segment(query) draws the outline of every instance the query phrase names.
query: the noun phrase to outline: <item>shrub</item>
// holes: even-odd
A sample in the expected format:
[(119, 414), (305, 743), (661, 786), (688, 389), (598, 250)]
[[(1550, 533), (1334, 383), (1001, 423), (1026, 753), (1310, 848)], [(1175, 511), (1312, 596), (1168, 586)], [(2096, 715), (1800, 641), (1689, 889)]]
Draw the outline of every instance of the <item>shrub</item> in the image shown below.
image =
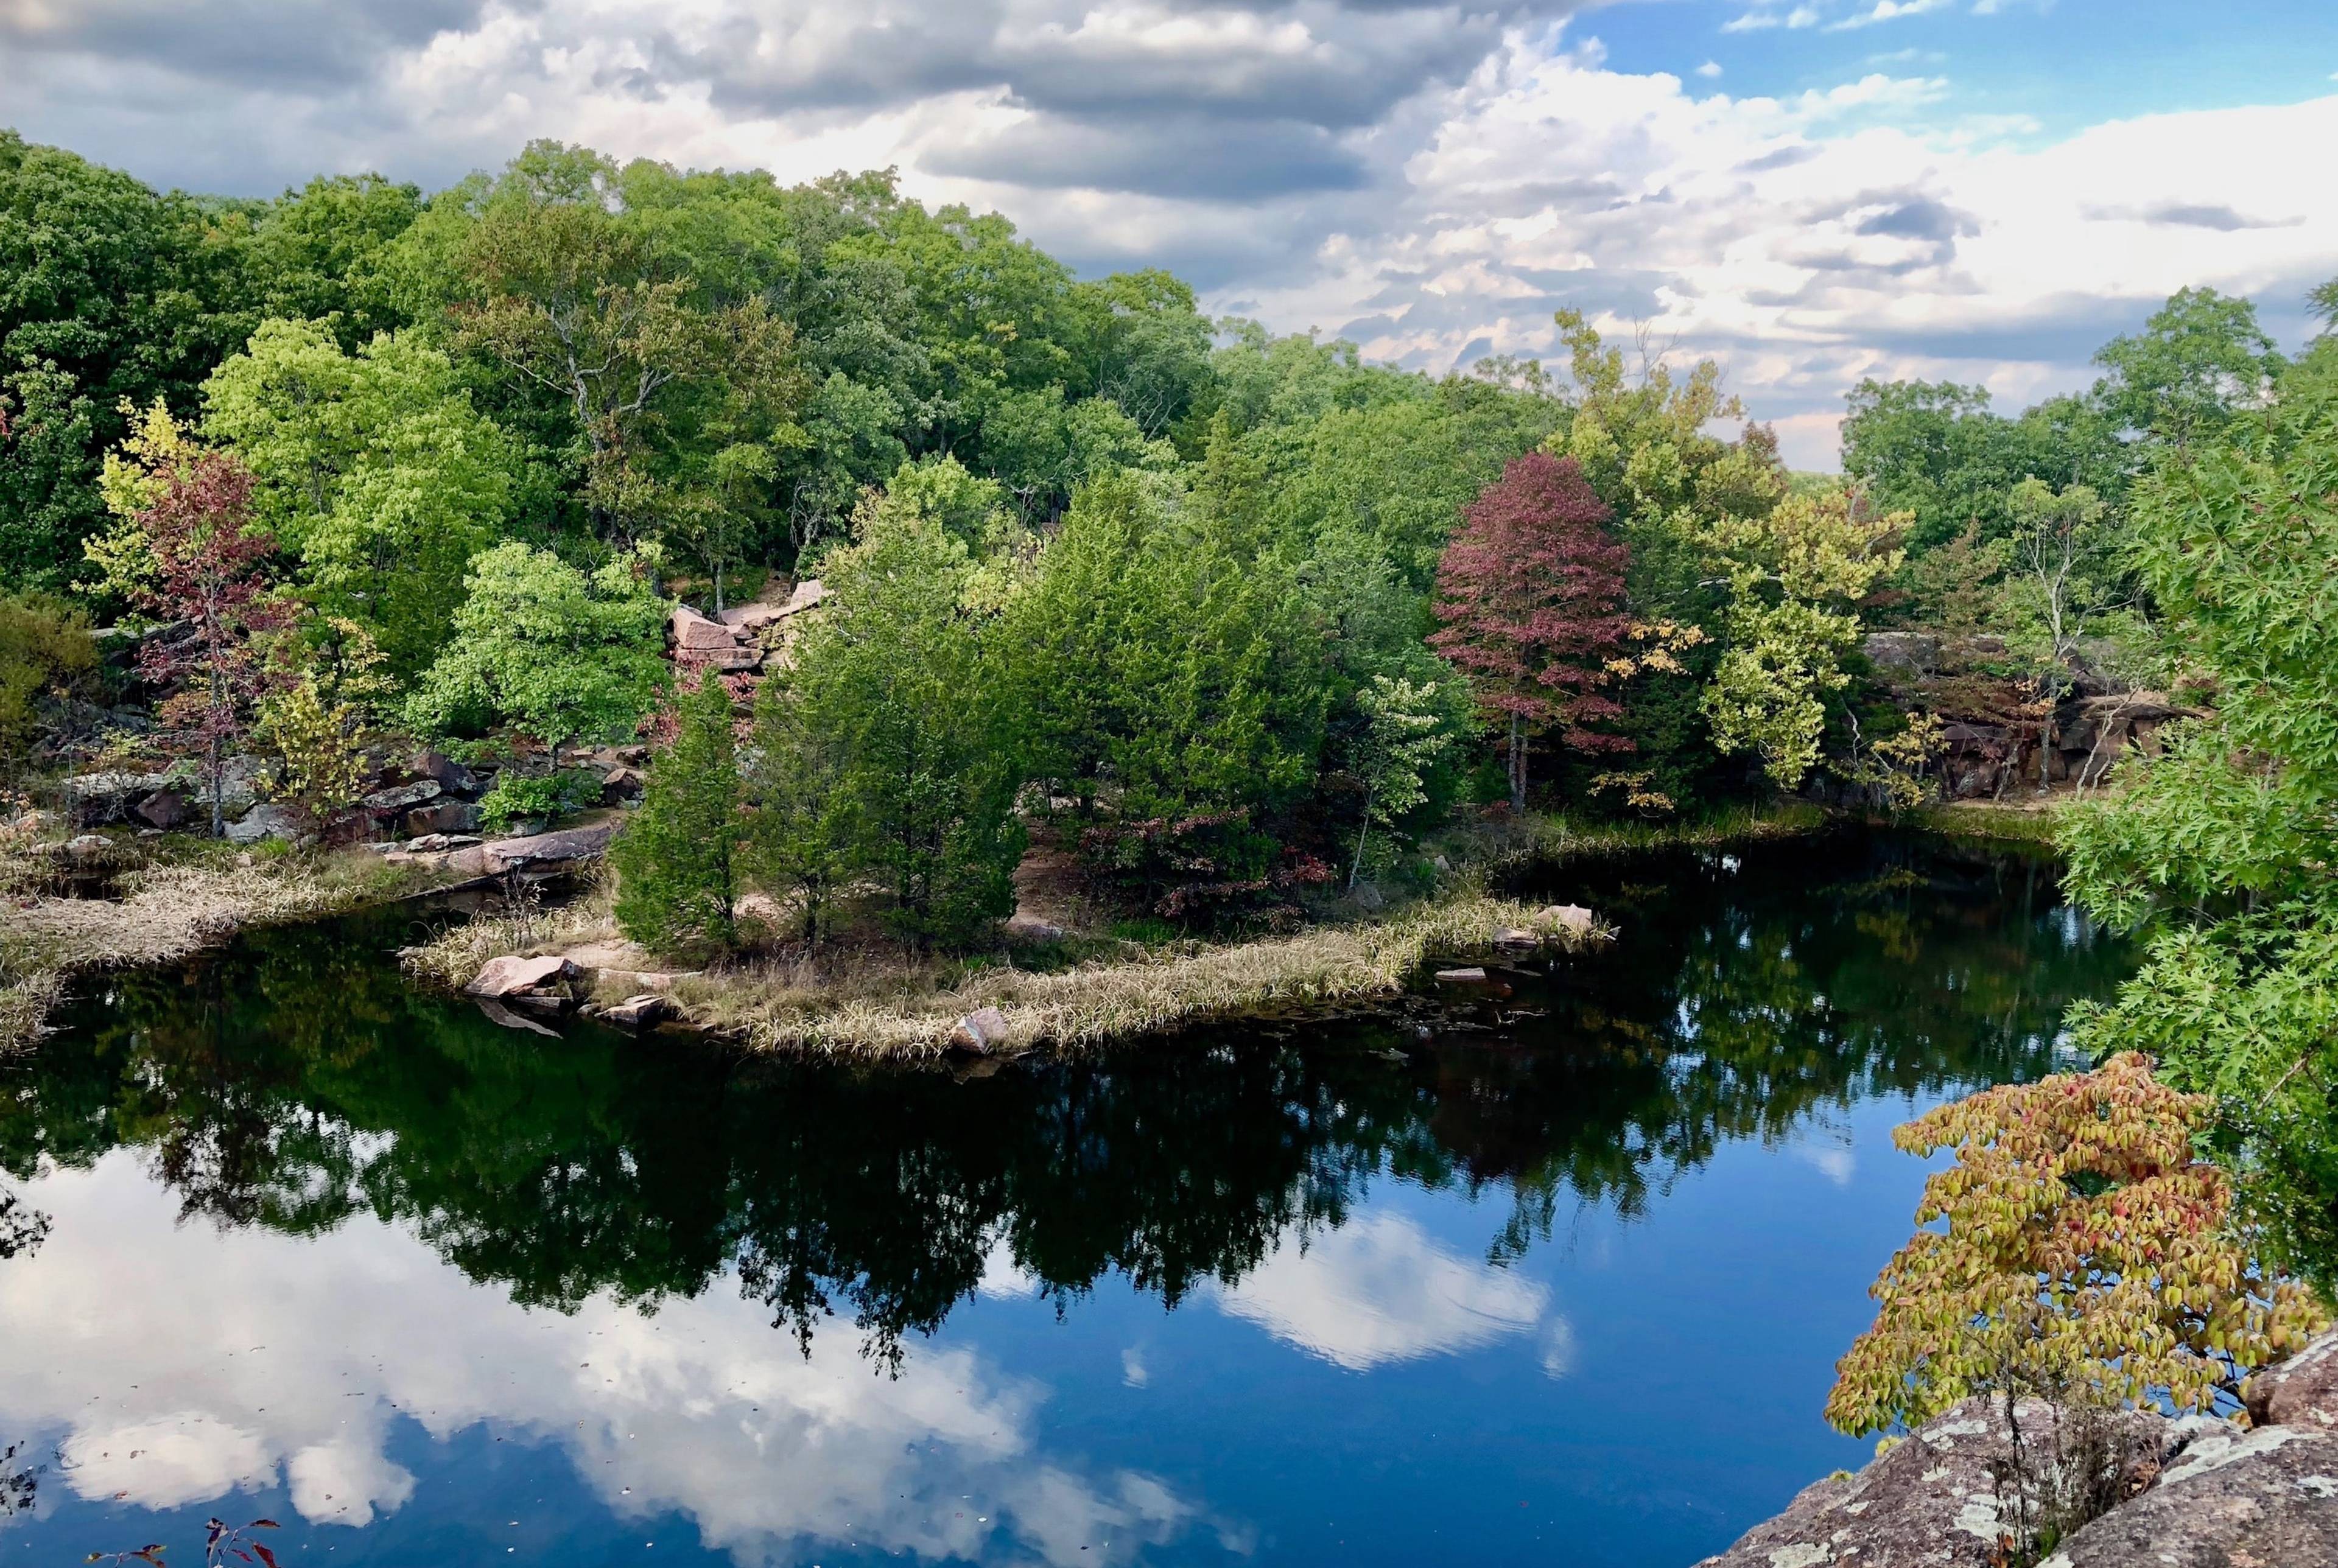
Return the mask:
[(1921, 1425), (1975, 1392), (2038, 1393), (2118, 1405), (2163, 1398), (2178, 1409), (2234, 1408), (2247, 1374), (2304, 1344), (2326, 1316), (2301, 1285), (2264, 1269), (2231, 1221), (2231, 1188), (2222, 1170), (2194, 1156), (2193, 1141), (2212, 1103), (2155, 1082), (2147, 1058), (2129, 1052), (2093, 1071), (1991, 1090), (1937, 1109), (1896, 1131), (1894, 1142), (1911, 1154), (1954, 1148), (1956, 1163), (1929, 1178), (1915, 1220), (1922, 1229), (1895, 1254), (1870, 1291), (1881, 1304), (1876, 1320), (1842, 1360), (1825, 1414), (1849, 1434)]
[(498, 832), (521, 820), (550, 820), (584, 808), (598, 798), (598, 782), (589, 771), (571, 770), (543, 775), (519, 776), (507, 767), (479, 801), (483, 823)]

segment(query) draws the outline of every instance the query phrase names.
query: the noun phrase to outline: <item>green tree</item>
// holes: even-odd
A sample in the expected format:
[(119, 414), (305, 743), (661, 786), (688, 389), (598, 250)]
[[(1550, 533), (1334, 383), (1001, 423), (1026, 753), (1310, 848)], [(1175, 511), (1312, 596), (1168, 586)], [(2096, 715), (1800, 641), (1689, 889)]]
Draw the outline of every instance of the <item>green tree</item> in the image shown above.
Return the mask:
[(454, 616), (454, 639), (420, 680), (403, 709), (409, 723), (429, 733), (476, 733), (496, 723), (508, 723), (548, 745), (628, 734), (667, 685), (662, 632), (668, 610), (634, 556), (618, 556), (589, 575), (551, 553), (510, 541), (476, 557), (466, 581), (467, 597)]
[(2181, 289), (2150, 318), (2142, 332), (2116, 338), (2094, 357), (2107, 373), (2093, 396), (2117, 427), (2134, 439), (2186, 449), (2215, 439), (2242, 413), (2263, 406), (2284, 363), (2248, 301), (2201, 288)]
[(423, 205), (420, 189), (369, 173), (357, 176), (319, 176), (297, 191), (288, 191), (257, 220), (249, 247), (248, 285), (264, 318), (326, 322), (345, 351), (353, 352), (378, 335), (411, 325), (393, 298), (389, 267), (393, 246), (416, 220)]
[(964, 547), (930, 517), (879, 501), (863, 509), (860, 543), (832, 556), (825, 570), (832, 598), (798, 643), (788, 691), (804, 733), (836, 752), (819, 765), (833, 771), (835, 823), (850, 826), (851, 866), (883, 887), (890, 926), (912, 945), (962, 941), (1014, 907), (1013, 875), (1025, 838), (1012, 811), (1018, 779), (1017, 740), (1005, 720), (987, 627), (960, 603), (973, 573)]
[(12, 406), (15, 435), (0, 448), (0, 579), (15, 585), (60, 587), (83, 573), (82, 541), (103, 526), (103, 510), (94, 484), (102, 456), (125, 434), (124, 404), (144, 409), (158, 397), (184, 407), (199, 380), (252, 326), (241, 266), (249, 229), (235, 214), (209, 208), (181, 193), (160, 194), (133, 178), (0, 129), (0, 397)]
[(1039, 562), (1035, 581), (1007, 609), (1007, 658), (1034, 779), (1091, 812), (1106, 796), (1123, 817), (1137, 818), (1283, 803), (1309, 779), (1319, 745), (1325, 694), (1319, 641), (1311, 636), (1303, 603), (1281, 563), (1262, 556), (1238, 485), (1185, 497), (1165, 497), (1138, 475), (1110, 473), (1085, 487)]
[(740, 777), (734, 751), (732, 695), (720, 679), (709, 671), (680, 700), (676, 739), (652, 764), (640, 806), (610, 848), (620, 879), (614, 916), (625, 935), (657, 952), (678, 954), (733, 945), (742, 834)]
[(1726, 518), (1707, 532), (1707, 547), (1731, 585), (1732, 600), (1725, 623), (1727, 644), (1702, 704), (1722, 752), (1753, 752), (1777, 789), (1796, 789), (1817, 761), (1825, 726), (1824, 699), (1849, 683), (1841, 662), (1857, 642), (1861, 624), (1855, 603), (1900, 564), (1901, 554), (1887, 544), (1906, 524), (1905, 514), (1870, 516), (1852, 492), (1832, 488), (1821, 494), (1791, 495), (1763, 518)]
[(857, 797), (848, 787), (850, 759), (844, 736), (811, 727), (791, 669), (769, 675), (756, 691), (753, 739), (742, 782), (751, 811), (746, 846), (747, 873), (762, 890), (784, 905), (792, 901), (801, 916), (803, 937), (817, 946), (831, 924), (835, 903), (850, 884), (860, 829), (855, 818)]
[(494, 543), (527, 490), (526, 468), (512, 440), (473, 407), (450, 359), (410, 333), (379, 336), (345, 355), (324, 322), (270, 320), (204, 385), (204, 433), (237, 455), (259, 479), (258, 514), (300, 560), (303, 584), (322, 609), (365, 625), (400, 679), (417, 676), (447, 641), (470, 558)]
[(2330, 569), (2338, 537), (2338, 362), (2317, 352), (2286, 375), (2270, 408), (2238, 415), (2217, 441), (2164, 450), (2137, 490), (2132, 514), (2136, 567), (2185, 660), (2217, 693), (2214, 715), (2176, 728), (2161, 756), (2127, 759), (2120, 793), (2073, 813), (2064, 833), (2072, 893), (2097, 916), (2147, 933), (2146, 962), (2112, 1005), (2077, 1015), (2078, 1037), (2097, 1048), (2149, 1052), (2179, 1087), (2219, 1094), (2227, 1123), (2249, 1140), (2240, 1165), (2254, 1197), (2284, 1184), (2298, 1195), (2290, 1252), (2329, 1278), (2338, 1152), (2338, 897), (2326, 868), (2338, 859), (2338, 582)]
[(1436, 687), (1416, 687), (1410, 681), (1380, 675), (1356, 695), (1366, 721), (1362, 740), (1357, 750), (1356, 769), (1364, 785), (1361, 822), (1348, 884), (1352, 890), (1362, 864), (1370, 833), (1374, 826), (1392, 833), (1406, 814), (1428, 801), (1425, 777), (1456, 739), (1437, 701)]

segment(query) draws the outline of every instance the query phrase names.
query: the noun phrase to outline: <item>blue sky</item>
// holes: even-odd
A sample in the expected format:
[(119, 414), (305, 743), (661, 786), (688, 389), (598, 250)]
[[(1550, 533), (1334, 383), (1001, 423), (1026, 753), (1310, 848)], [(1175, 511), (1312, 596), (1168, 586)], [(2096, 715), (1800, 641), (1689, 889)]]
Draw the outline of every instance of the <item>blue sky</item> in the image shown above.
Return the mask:
[(1976, 15), (1968, 1), (1851, 28), (1841, 23), (1874, 13), (1874, 1), (1805, 0), (1819, 19), (1802, 27), (1726, 31), (1728, 23), (1750, 15), (1788, 16), (1798, 5), (1749, 0), (1628, 0), (1579, 15), (1575, 28), (1600, 36), (1616, 70), (1690, 72), (1709, 61), (1724, 68), (1716, 83), (1737, 93), (1788, 94), (1876, 70), (1948, 77), (1953, 106), (1963, 113), (2029, 114), (2046, 135), (2062, 135), (2105, 120), (2150, 113), (2302, 101), (2329, 93), (2338, 65), (2338, 5), (2324, 0), (2241, 0), (2219, 6), (2179, 0), (2006, 0), (1991, 13)]
[(1085, 271), (1165, 264), (1197, 284), (1211, 309), (1354, 338), (1370, 354), (1441, 372), (1491, 351), (1548, 355), (1561, 305), (1676, 359), (1711, 354), (1799, 465), (1832, 466), (1843, 394), (1864, 377), (1980, 381), (2008, 407), (2087, 382), (2090, 352), (2186, 284), (2249, 295), (2289, 342), (2306, 333), (2305, 290), (2338, 272), (2338, 4), (2317, 0), (0, 0), (0, 122), (166, 184), (259, 194), (324, 172), (373, 170), (437, 187), (545, 135), (692, 166), (765, 166), (785, 180), (889, 164), (914, 195), (998, 210)]

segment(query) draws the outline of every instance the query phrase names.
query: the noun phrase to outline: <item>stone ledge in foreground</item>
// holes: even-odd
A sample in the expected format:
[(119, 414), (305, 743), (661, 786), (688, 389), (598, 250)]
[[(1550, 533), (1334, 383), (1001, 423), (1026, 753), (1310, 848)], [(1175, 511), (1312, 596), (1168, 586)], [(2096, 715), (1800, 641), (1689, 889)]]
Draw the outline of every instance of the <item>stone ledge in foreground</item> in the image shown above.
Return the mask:
[[(2127, 1485), (2139, 1494), (2076, 1533), (2039, 1565), (2049, 1568), (2338, 1568), (2338, 1332), (2333, 1332), (2258, 1378), (2249, 1392), (2257, 1427), (2199, 1417), (2173, 1421), (2144, 1411), (2120, 1414)], [(1978, 1398), (1965, 1401), (1852, 1475), (1828, 1477), (1803, 1490), (1783, 1511), (1698, 1568), (1997, 1568), (2000, 1502), (1989, 1465), (2009, 1452), (2001, 1404)], [(2043, 1433), (2053, 1417), (2048, 1406), (2029, 1401), (2020, 1408), (2024, 1427)]]

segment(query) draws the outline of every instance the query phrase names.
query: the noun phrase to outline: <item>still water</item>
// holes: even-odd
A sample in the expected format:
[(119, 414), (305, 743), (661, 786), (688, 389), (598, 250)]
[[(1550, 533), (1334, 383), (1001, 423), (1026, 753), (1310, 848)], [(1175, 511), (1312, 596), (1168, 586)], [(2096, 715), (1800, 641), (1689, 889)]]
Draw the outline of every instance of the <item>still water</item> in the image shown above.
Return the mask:
[(1867, 1450), (1821, 1422), (1832, 1362), (1870, 1316), (1865, 1287), (1906, 1230), (1925, 1168), (1890, 1146), (1893, 1124), (1970, 1087), (2050, 1071), (2062, 1007), (2116, 985), (2127, 956), (2058, 902), (2051, 866), (1903, 838), (1854, 837), (1578, 867), (1541, 890), (1593, 904), (1623, 926), (1618, 946), (1421, 1034), (1418, 1022), (1250, 1024), (984, 1078), (805, 1066), (572, 1025), (561, 1041), (502, 1029), (464, 1004), (408, 992), (387, 955), (407, 931), (383, 921), (265, 936), (188, 971), (132, 976), (0, 1079), (0, 1568), (163, 1544), (171, 1564), (201, 1563), (205, 1519), (278, 1521), (260, 1536), (286, 1563), (1507, 1563), (1682, 1568)]

